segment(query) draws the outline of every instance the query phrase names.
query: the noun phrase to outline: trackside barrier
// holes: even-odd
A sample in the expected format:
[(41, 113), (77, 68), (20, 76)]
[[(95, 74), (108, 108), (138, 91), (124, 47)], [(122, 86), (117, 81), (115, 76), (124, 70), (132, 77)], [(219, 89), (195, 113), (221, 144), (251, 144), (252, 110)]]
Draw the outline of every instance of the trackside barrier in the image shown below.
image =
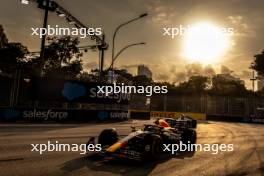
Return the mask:
[(65, 109), (35, 109), (13, 108), (1, 108), (0, 111), (0, 121), (7, 121), (11, 122), (24, 121), (35, 122), (49, 121), (53, 121), (68, 122), (66, 121), (75, 122), (83, 122), (96, 121), (100, 121), (117, 120), (115, 121), (127, 120), (129, 119), (129, 115), (128, 111), (112, 110), (85, 110), (71, 109), (73, 110)]
[(206, 120), (206, 114), (202, 113), (198, 113), (186, 112), (171, 112), (155, 111), (151, 111), (151, 117), (163, 117), (176, 118), (180, 117), (181, 114), (184, 114), (193, 118), (193, 119), (200, 120)]
[(130, 110), (130, 118), (133, 119), (138, 119), (149, 120), (150, 118), (150, 111), (142, 110)]

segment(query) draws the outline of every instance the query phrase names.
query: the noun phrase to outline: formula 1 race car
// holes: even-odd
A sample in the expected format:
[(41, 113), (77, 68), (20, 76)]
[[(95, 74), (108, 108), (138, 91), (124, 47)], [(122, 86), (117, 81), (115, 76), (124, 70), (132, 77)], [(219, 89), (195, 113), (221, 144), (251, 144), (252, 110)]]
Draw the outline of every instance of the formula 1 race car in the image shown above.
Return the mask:
[[(186, 128), (166, 128), (155, 125), (149, 124), (144, 126), (144, 128), (137, 130), (133, 129), (131, 133), (127, 136), (123, 138), (119, 138), (116, 129), (106, 129), (101, 132), (98, 138), (98, 144), (101, 144), (102, 149), (99, 154), (106, 156), (110, 156), (120, 158), (130, 159), (140, 161), (144, 161), (151, 160), (159, 158), (163, 151), (163, 144), (179, 144), (181, 140), (181, 142), (185, 144), (190, 144), (196, 142), (196, 131), (192, 129)], [(88, 143), (95, 143), (95, 138), (88, 141)]]
[(194, 119), (186, 115), (181, 115), (181, 117), (175, 119), (171, 118), (163, 118), (171, 127), (180, 128), (191, 128), (195, 129), (197, 126), (197, 121)]

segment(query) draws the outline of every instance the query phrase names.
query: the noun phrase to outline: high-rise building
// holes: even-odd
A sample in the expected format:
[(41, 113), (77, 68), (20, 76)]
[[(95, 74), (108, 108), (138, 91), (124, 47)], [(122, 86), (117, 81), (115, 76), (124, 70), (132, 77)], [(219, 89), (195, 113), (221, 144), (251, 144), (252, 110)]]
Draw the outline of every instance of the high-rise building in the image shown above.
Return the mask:
[(146, 77), (151, 79), (152, 77), (152, 73), (148, 67), (144, 65), (139, 65), (138, 68), (138, 75), (145, 75)]

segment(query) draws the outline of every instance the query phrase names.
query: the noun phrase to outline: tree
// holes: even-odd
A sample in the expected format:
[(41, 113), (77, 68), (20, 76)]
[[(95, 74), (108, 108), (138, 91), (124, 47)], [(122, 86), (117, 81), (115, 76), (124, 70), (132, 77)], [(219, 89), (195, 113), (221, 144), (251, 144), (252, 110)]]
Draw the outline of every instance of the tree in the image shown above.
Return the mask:
[(133, 84), (139, 86), (147, 86), (152, 84), (153, 82), (153, 80), (149, 78), (148, 78), (144, 75), (137, 75), (139, 76), (134, 76), (132, 79)]
[(27, 48), (20, 43), (8, 43), (7, 45), (6, 43), (4, 48), (0, 48), (0, 70), (5, 73), (8, 74), (13, 74), (18, 65), (23, 64), (25, 55), (29, 52), (28, 51)]
[(60, 38), (54, 37), (47, 40), (49, 40), (49, 44), (45, 49), (43, 70), (46, 76), (69, 78), (76, 78), (76, 76), (80, 74), (83, 69), (82, 64), (82, 59), (81, 61), (82, 54), (79, 50), (77, 46), (79, 44), (79, 40), (77, 38), (73, 38), (69, 36), (65, 36)]
[(0, 27), (0, 49), (6, 47), (8, 43), (8, 40), (4, 32), (4, 30), (1, 24)]
[(181, 83), (176, 87), (176, 90), (181, 93), (196, 93), (200, 94), (204, 92), (206, 92), (205, 91), (209, 84), (209, 80), (208, 77), (204, 76), (191, 76), (188, 81)]
[(84, 71), (79, 75), (79, 79), (84, 82), (97, 82), (98, 80), (98, 76), (95, 75), (87, 72), (88, 71)]
[(210, 92), (211, 93), (218, 95), (242, 95), (246, 93), (247, 93), (247, 91), (243, 82), (230, 75), (217, 75), (212, 78), (212, 88)]
[(117, 76), (117, 83), (121, 83), (130, 84), (132, 82), (133, 76), (132, 74), (128, 73), (126, 69), (122, 69), (118, 70), (114, 70), (114, 71)]
[(258, 54), (254, 56), (255, 58), (251, 65), (251, 68), (255, 70), (256, 72), (257, 70), (258, 75), (264, 76), (264, 51), (263, 49), (262, 53)]
[(20, 43), (9, 43), (7, 38), (5, 34), (2, 26), (0, 24), (0, 69), (3, 74), (12, 75), (14, 75), (16, 69), (22, 69), (26, 64), (26, 54), (28, 54), (28, 50), (26, 46), (25, 46)]

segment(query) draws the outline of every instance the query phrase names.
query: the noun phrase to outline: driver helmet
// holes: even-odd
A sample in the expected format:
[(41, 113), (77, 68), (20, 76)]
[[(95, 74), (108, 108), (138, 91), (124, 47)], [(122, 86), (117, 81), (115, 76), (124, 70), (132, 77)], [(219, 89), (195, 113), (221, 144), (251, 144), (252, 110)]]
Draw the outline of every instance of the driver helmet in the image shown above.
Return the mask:
[(153, 122), (157, 125), (159, 125), (159, 122), (160, 118), (158, 118)]
[(181, 120), (184, 120), (185, 115), (183, 114), (181, 114), (180, 117)]

